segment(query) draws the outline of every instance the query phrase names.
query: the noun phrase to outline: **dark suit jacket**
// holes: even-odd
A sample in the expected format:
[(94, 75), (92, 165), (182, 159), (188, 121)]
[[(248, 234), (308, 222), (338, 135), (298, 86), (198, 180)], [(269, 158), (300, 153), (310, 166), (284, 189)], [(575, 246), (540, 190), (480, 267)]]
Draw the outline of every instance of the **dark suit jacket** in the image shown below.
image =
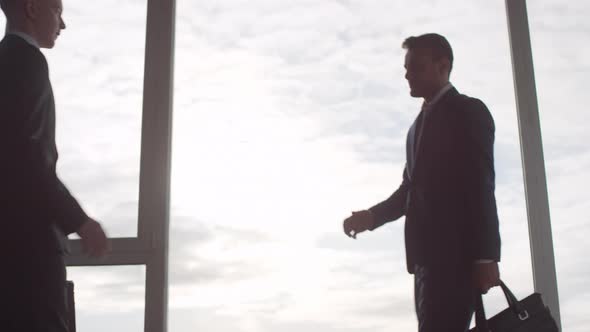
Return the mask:
[(0, 43), (0, 154), (2, 158), (0, 162), (0, 241), (4, 252), (17, 249), (22, 253), (36, 253), (62, 251), (65, 235), (76, 231), (87, 217), (82, 209), (56, 175), (56, 164), (58, 156), (55, 141), (55, 109), (53, 93), (49, 78), (47, 63), (43, 54), (20, 37), (8, 34)]
[[(404, 171), (402, 184), (388, 199), (370, 208), (375, 217), (374, 229), (406, 215), (405, 234), (408, 272), (412, 273), (416, 264), (426, 265), (441, 264), (469, 264), (478, 259), (500, 260), (500, 239), (495, 196), (495, 179), (493, 149), (495, 127), (492, 116), (485, 105), (480, 100), (460, 94), (452, 87), (433, 107), (425, 118), (421, 139), (414, 162), (408, 161)], [(407, 165), (413, 165), (411, 173)]]

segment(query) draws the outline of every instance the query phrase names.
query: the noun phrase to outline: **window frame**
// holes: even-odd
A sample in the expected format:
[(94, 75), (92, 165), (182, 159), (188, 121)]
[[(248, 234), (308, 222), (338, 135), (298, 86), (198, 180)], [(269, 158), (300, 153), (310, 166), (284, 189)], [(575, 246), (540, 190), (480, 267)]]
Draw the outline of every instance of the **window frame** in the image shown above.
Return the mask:
[[(94, 260), (83, 255), (80, 240), (70, 240), (72, 254), (65, 259), (68, 266), (127, 265), (146, 265), (145, 332), (167, 332), (168, 271), (171, 148), (173, 101), (173, 84), (176, 0), (148, 0), (143, 100), (138, 226), (138, 237), (112, 238), (112, 253), (103, 260)], [(561, 327), (545, 170), (541, 138), (531, 45), (525, 0), (505, 0), (510, 42), (523, 167), (525, 191), (535, 286), (535, 291), (542, 293), (557, 322)]]
[(66, 265), (73, 266), (146, 265), (144, 328), (145, 332), (161, 332), (167, 330), (168, 270), (168, 260), (171, 148), (173, 99), (173, 88), (176, 0), (147, 0), (146, 40), (144, 70), (140, 168), (138, 214), (138, 237), (111, 238), (112, 252), (102, 260), (91, 259), (83, 254), (80, 239), (69, 240), (72, 254), (66, 257)]

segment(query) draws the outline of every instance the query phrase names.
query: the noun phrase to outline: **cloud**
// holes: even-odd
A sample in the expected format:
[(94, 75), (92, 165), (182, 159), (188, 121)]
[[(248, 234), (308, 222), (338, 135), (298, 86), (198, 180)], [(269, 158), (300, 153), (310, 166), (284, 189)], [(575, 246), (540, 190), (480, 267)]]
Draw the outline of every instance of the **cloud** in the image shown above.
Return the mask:
[[(185, 80), (197, 80), (202, 87), (215, 83), (215, 102), (194, 104), (196, 109), (208, 114), (207, 109), (223, 110), (223, 96), (240, 107), (227, 115), (227, 130), (235, 131), (261, 108), (267, 116), (254, 121), (269, 121), (271, 127), (259, 127), (271, 141), (257, 140), (245, 133), (246, 141), (241, 147), (246, 153), (233, 150), (226, 159), (210, 158), (217, 166), (221, 160), (240, 160), (239, 176), (233, 177), (231, 167), (221, 174), (230, 178), (226, 184), (243, 183), (243, 178), (259, 173), (249, 167), (251, 160), (262, 160), (273, 166), (284, 154), (298, 156), (297, 164), (300, 168), (308, 159), (318, 166), (320, 178), (307, 177), (315, 172), (306, 166), (291, 175), (293, 182), (267, 173), (250, 184), (282, 183), (276, 193), (287, 187), (292, 194), (305, 181), (322, 192), (331, 187), (336, 188), (320, 206), (308, 203), (311, 191), (301, 191), (304, 195), (296, 195), (299, 206), (326, 211), (335, 219), (338, 207), (366, 206), (384, 198), (397, 187), (403, 165), (403, 149), (406, 130), (420, 105), (408, 97), (401, 67), (403, 55), (399, 45), (405, 36), (438, 30), (448, 36), (455, 48), (456, 62), (452, 80), (460, 90), (483, 99), (494, 114), (497, 130), (496, 160), (497, 164), (497, 197), (501, 217), (504, 248), (503, 276), (521, 298), (533, 291), (526, 216), (509, 48), (503, 4), (463, 3), (455, 6), (435, 1), (401, 11), (401, 3), (349, 2), (327, 2), (317, 5), (299, 3), (303, 11), (281, 3), (288, 9), (281, 12), (266, 2), (259, 7), (243, 8), (240, 2), (203, 8), (196, 4), (185, 7), (206, 16), (192, 33), (179, 34), (179, 43), (184, 46), (195, 43), (211, 66), (202, 65)], [(322, 231), (316, 236), (315, 251), (334, 250), (354, 256), (355, 250), (366, 255), (378, 255), (389, 248), (403, 245), (400, 237), (387, 241), (375, 232), (362, 239), (371, 243), (352, 246), (338, 239), (339, 227), (333, 224), (333, 234), (323, 225), (315, 223)], [(280, 113), (298, 119), (289, 123), (301, 137), (312, 137), (312, 144), (293, 151), (293, 144), (282, 144), (287, 127), (283, 127)], [(551, 137), (585, 134), (567, 127), (568, 117), (550, 115), (551, 128), (545, 139), (547, 151), (551, 151)], [(561, 260), (571, 259), (584, 245), (569, 242), (572, 238), (562, 232), (555, 231), (556, 253)], [(585, 147), (577, 144), (567, 150), (555, 149), (556, 154), (570, 156), (556, 170), (568, 170), (577, 165), (586, 165), (579, 158)], [(550, 178), (548, 184), (559, 187), (551, 197), (570, 197), (574, 205), (584, 206), (570, 184), (561, 178)], [(548, 96), (562, 104), (563, 89), (575, 90), (581, 79), (567, 75), (568, 84), (540, 97), (541, 110), (546, 109)], [(262, 201), (293, 211), (285, 201), (255, 190), (250, 193), (253, 202)], [(560, 284), (567, 288), (566, 296), (574, 295), (561, 275), (584, 275), (583, 271), (573, 268), (581, 261), (572, 259), (572, 265), (560, 267)], [(381, 257), (380, 263), (400, 261), (398, 273), (403, 273), (403, 252), (397, 251)], [(490, 298), (490, 313), (505, 307), (501, 297)], [(354, 268), (340, 267), (342, 275), (360, 282), (369, 277), (352, 277)], [(566, 326), (577, 326), (580, 319), (563, 311)], [(552, 208), (554, 220), (565, 220), (558, 204)], [(215, 73), (244, 80), (225, 84)], [(386, 235), (401, 234), (401, 223), (388, 225), (394, 229)], [(572, 214), (583, 224), (584, 209), (578, 208)], [(233, 188), (226, 187), (228, 201), (235, 201), (241, 195), (232, 195)], [(246, 79), (258, 88), (247, 87), (248, 94), (241, 95)], [(365, 197), (346, 193), (350, 189), (367, 193)], [(584, 112), (576, 112), (580, 124), (586, 123)], [(567, 254), (560, 254), (560, 244), (568, 242)], [(571, 62), (573, 68), (585, 68), (583, 61)], [(331, 172), (321, 173), (322, 165), (332, 165)], [(285, 227), (302, 218), (288, 218)], [(268, 104), (256, 105), (258, 99), (270, 100)], [(571, 178), (584, 179), (577, 171)], [(339, 185), (337, 179), (348, 182), (348, 186)], [(546, 75), (541, 65), (537, 76)], [(567, 108), (567, 115), (575, 111), (577, 107)], [(248, 204), (237, 205), (249, 212)], [(547, 158), (548, 166), (557, 160)], [(305, 153), (317, 148), (318, 154)], [(228, 216), (227, 220), (237, 220), (237, 216)], [(229, 142), (220, 149), (232, 148)], [(268, 217), (256, 214), (255, 220)], [(275, 168), (262, 166), (266, 172)], [(271, 126), (281, 128), (277, 134)], [(558, 49), (551, 45), (555, 56)], [(187, 101), (185, 110), (192, 109)], [(406, 304), (412, 304), (409, 295)]]
[(271, 241), (264, 233), (250, 230), (215, 226), (208, 226), (204, 223), (187, 216), (172, 216), (171, 222), (175, 227), (171, 228), (170, 278), (172, 286), (181, 288), (188, 285), (206, 285), (213, 282), (218, 282), (228, 283), (263, 276), (266, 268), (246, 259), (239, 254), (235, 257), (231, 257), (231, 252), (237, 248), (246, 248)]

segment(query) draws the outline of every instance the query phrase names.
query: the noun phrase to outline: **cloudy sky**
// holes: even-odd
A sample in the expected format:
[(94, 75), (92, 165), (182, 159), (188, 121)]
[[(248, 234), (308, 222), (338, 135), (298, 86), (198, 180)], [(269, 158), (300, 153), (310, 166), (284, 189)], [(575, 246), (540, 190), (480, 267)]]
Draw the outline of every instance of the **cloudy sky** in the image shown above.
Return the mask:
[[(451, 81), (461, 92), (480, 98), (488, 105), (496, 121), (496, 146), (497, 196), (503, 242), (502, 277), (520, 299), (533, 291), (518, 133), (504, 1), (268, 0), (178, 0), (177, 16), (172, 187), (169, 331), (244, 332), (307, 331), (312, 332), (415, 331), (412, 279), (405, 271), (402, 219), (352, 240), (341, 232), (341, 222), (353, 210), (364, 209), (388, 197), (399, 185), (404, 164), (405, 133), (417, 114), (421, 100), (410, 98), (403, 74), (403, 50), (399, 47), (405, 37), (435, 31), (447, 36), (455, 51), (455, 63)], [(91, 2), (65, 1), (64, 17), (68, 26), (54, 49), (47, 52), (58, 108), (58, 144), (61, 152), (60, 175), (90, 213), (102, 221), (112, 236), (134, 236), (136, 231), (146, 2), (135, 0), (108, 0)], [(590, 320), (585, 309), (590, 301), (586, 278), (590, 276), (588, 198), (586, 187), (590, 181), (589, 115), (583, 102), (589, 67), (590, 4), (584, 1), (535, 0), (528, 3), (544, 144), (563, 328), (573, 332), (586, 331)], [(70, 278), (76, 282), (78, 326), (81, 331), (143, 331), (144, 267), (69, 268)], [(491, 315), (504, 307), (499, 290), (485, 298)]]

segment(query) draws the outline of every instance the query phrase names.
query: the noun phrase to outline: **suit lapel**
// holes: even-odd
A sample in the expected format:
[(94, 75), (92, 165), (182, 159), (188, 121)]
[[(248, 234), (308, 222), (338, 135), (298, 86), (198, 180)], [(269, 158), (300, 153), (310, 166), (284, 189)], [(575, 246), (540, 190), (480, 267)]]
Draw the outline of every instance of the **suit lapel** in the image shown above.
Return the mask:
[(414, 140), (414, 144), (417, 144), (413, 162), (413, 169), (412, 173), (414, 178), (415, 178), (423, 161), (426, 158), (424, 148), (432, 144), (431, 140), (432, 132), (445, 121), (445, 113), (449, 108), (450, 103), (459, 93), (454, 87), (446, 93), (441, 98), (434, 106), (432, 109), (428, 110), (428, 115), (425, 114), (420, 135), (421, 136), (419, 140)]

